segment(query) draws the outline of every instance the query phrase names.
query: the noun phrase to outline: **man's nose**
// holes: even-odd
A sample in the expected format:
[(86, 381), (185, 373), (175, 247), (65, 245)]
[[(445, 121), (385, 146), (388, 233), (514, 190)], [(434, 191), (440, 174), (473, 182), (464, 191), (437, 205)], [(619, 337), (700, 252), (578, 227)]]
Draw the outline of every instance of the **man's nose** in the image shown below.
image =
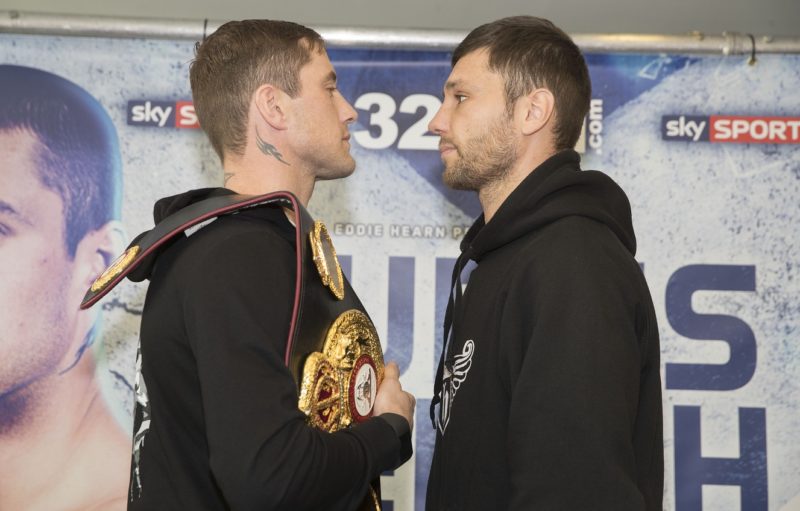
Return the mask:
[(447, 131), (448, 125), (447, 118), (447, 114), (443, 105), (442, 105), (431, 120), (428, 125), (428, 130), (433, 133), (440, 136)]
[(355, 123), (358, 117), (358, 113), (348, 101), (342, 96), (340, 96), (341, 100), (343, 104), (341, 108), (341, 113), (343, 120), (346, 124), (351, 124)]

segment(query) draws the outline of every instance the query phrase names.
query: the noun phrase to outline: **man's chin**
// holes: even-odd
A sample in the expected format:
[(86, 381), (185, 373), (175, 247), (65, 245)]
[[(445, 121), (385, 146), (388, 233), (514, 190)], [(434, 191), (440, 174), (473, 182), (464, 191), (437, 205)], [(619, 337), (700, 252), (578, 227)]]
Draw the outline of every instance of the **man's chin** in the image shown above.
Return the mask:
[(444, 184), (451, 189), (463, 191), (478, 191), (475, 185), (471, 180), (465, 179), (465, 177), (462, 173), (446, 168), (442, 176)]
[(355, 161), (351, 159), (349, 163), (345, 162), (338, 166), (326, 169), (318, 173), (317, 178), (318, 181), (334, 180), (348, 177), (354, 173), (356, 166)]

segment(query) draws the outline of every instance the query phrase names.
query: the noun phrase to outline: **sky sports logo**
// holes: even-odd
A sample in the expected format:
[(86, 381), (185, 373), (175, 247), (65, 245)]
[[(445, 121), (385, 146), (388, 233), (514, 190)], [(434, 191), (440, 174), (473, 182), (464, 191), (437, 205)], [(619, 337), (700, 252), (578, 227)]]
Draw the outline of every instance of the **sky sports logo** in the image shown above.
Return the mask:
[(129, 100), (127, 114), (127, 124), (132, 126), (165, 127), (187, 129), (195, 129), (200, 128), (192, 101), (162, 101), (140, 100)]
[(800, 117), (731, 116), (718, 115), (706, 116), (672, 115), (662, 117), (661, 129), (663, 141), (678, 141), (722, 143), (790, 144), (800, 144)]

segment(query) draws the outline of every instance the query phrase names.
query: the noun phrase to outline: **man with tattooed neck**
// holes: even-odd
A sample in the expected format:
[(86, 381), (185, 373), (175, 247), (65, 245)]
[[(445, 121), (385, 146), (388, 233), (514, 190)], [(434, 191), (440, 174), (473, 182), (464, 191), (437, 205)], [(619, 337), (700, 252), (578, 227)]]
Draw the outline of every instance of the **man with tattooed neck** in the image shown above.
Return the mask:
[[(301, 242), (298, 203), (289, 211), (286, 200), (221, 215), (198, 229), (159, 245), (129, 278), (150, 279), (141, 328), (129, 504), (129, 510), (355, 509), (366, 500), (379, 510), (380, 498), (368, 485), (384, 471), (396, 468), (408, 459), (415, 398), (401, 389), (396, 364), (387, 364), (371, 409), (350, 426), (331, 433), (315, 428), (298, 406), (297, 380), (288, 363), (287, 339), (296, 326), (315, 319), (306, 302), (298, 306)], [(197, 47), (190, 74), (194, 103), (199, 119), (224, 167), (224, 188), (195, 190), (159, 201), (155, 208), (156, 223), (194, 213), (213, 198), (262, 197), (273, 192), (290, 192), (302, 206), (307, 205), (317, 180), (343, 178), (355, 171), (347, 132), (357, 114), (337, 89), (336, 75), (319, 33), (291, 22), (253, 20), (226, 23)], [(319, 286), (321, 271), (308, 282)], [(376, 376), (377, 372), (361, 371), (356, 376)], [(306, 314), (296, 314), (305, 305)]]

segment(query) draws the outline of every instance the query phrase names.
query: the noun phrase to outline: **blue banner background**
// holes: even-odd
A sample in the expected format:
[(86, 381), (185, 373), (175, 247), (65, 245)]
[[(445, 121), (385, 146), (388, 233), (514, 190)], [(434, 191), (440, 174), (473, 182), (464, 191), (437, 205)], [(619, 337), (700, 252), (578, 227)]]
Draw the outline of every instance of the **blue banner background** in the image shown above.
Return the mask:
[[(800, 288), (796, 255), (800, 231), (800, 150), (797, 144), (723, 144), (662, 140), (662, 115), (800, 116), (800, 57), (764, 55), (754, 67), (741, 57), (589, 54), (587, 58), (593, 81), (593, 109), (578, 147), (584, 154), (584, 168), (600, 168), (621, 184), (631, 199), (641, 261), (653, 295), (661, 328), (664, 390), (666, 482), (665, 509), (681, 511), (743, 509), (748, 511), (800, 509), (800, 446), (796, 440), (800, 425)], [(353, 283), (376, 323), (388, 358), (399, 361), (404, 385), (418, 396), (413, 462), (384, 477), (384, 496), (395, 510), (422, 509), (433, 438), (427, 413), (450, 272), (461, 235), (481, 209), (473, 195), (449, 190), (441, 184), (439, 156), (424, 128), (437, 107), (450, 66), (447, 51), (331, 50), (343, 94), (359, 109), (359, 120), (352, 130), (357, 173), (347, 181), (319, 183), (310, 207), (327, 224)], [(114, 120), (120, 137), (124, 171), (123, 221), (130, 236), (148, 228), (154, 199), (190, 188), (221, 184), (220, 165), (200, 130), (130, 124), (129, 101), (176, 102), (190, 99), (187, 75), (193, 43), (168, 41), (0, 35), (1, 60), (46, 69), (78, 83), (101, 101)], [(135, 343), (144, 291), (143, 285), (121, 285), (103, 304), (104, 332), (97, 374), (123, 428), (129, 429)]]

